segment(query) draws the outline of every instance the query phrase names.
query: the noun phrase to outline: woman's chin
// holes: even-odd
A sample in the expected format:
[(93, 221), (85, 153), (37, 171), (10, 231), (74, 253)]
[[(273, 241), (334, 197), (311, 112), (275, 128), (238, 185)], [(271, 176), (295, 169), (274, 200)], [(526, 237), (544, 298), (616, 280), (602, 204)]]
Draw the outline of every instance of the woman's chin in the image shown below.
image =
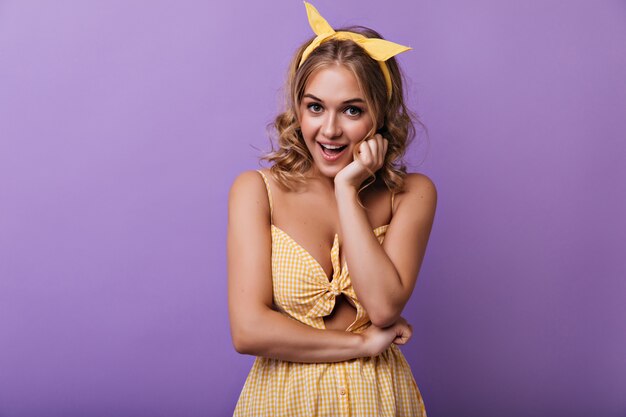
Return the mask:
[(329, 165), (325, 163), (321, 163), (315, 162), (316, 166), (316, 170), (322, 175), (329, 178), (333, 178), (348, 164), (334, 165)]

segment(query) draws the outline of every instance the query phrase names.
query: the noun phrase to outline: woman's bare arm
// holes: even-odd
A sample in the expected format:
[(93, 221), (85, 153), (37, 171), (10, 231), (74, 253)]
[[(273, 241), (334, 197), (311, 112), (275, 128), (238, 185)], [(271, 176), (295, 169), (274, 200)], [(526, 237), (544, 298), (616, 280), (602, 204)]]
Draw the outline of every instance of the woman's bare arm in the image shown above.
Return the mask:
[(345, 254), (355, 292), (366, 310), (373, 324), (383, 328), (397, 321), (414, 288), (424, 255), (434, 219), (437, 200), (436, 188), (430, 179), (422, 174), (409, 174), (405, 181), (406, 187), (405, 192), (397, 195), (397, 209), (387, 230), (382, 246), (373, 233), (364, 209), (358, 205), (356, 188), (336, 181), (335, 190), (343, 239), (342, 248)]
[(231, 332), (234, 347), (238, 352), (296, 362), (334, 362), (378, 354), (388, 347), (394, 339), (403, 340), (401, 336), (410, 335), (410, 327), (401, 322), (387, 329), (378, 329), (374, 327), (363, 335), (339, 330), (322, 330), (313, 328), (288, 317), (273, 309), (271, 270), (271, 241), (269, 204), (263, 180), (257, 171), (246, 171), (236, 178), (230, 190), (227, 245), (228, 257), (228, 297)]

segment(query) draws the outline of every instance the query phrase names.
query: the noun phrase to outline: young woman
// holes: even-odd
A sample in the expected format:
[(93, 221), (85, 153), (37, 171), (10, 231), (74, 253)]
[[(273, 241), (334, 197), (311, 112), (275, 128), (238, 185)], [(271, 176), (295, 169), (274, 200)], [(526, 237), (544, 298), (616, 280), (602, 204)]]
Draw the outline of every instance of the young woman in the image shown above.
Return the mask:
[(360, 27), (334, 31), (310, 4), (306, 4), (310, 24), (317, 36), (298, 48), (287, 77), (287, 109), (275, 119), (279, 147), (264, 158), (273, 163), (269, 169), (245, 171), (234, 180), (229, 197), (228, 246), (229, 310), (233, 344), (238, 352), (257, 356), (236, 406), (235, 416), (426, 416), (425, 407), (409, 366), (397, 345), (405, 344), (411, 337), (411, 326), (400, 315), (415, 286), (433, 222), (437, 196), (433, 182), (423, 174), (407, 172), (401, 160), (414, 133), (411, 117), (404, 103), (401, 74), (393, 55), (409, 49), (382, 39), (375, 31)]

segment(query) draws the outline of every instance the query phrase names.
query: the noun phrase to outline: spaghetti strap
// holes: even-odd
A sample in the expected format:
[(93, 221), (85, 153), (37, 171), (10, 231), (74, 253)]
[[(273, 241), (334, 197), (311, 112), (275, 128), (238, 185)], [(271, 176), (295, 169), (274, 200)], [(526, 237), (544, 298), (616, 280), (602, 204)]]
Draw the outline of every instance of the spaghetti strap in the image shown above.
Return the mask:
[(395, 192), (392, 192), (391, 197), (391, 214), (393, 217), (394, 211), (394, 200)]
[(270, 209), (270, 223), (273, 224), (273, 205), (272, 196), (269, 184), (269, 182), (266, 176), (261, 170), (257, 170), (261, 175), (265, 184), (265, 185), (267, 192)]

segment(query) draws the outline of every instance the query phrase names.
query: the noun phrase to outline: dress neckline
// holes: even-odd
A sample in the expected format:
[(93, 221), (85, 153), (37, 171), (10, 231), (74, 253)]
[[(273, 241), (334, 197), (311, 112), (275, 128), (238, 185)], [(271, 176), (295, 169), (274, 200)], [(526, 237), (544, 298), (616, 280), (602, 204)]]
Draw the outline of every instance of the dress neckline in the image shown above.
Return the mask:
[[(272, 230), (277, 230), (291, 242), (297, 248), (305, 254), (319, 272), (331, 283), (331, 278), (328, 277), (321, 264), (318, 260), (290, 235), (285, 231), (279, 227), (272, 223), (271, 226)], [(390, 224), (386, 224), (377, 227), (372, 230), (377, 237), (381, 230), (386, 230)], [(332, 253), (336, 246), (338, 246), (338, 235), (339, 234), (335, 233), (333, 244), (331, 251), (331, 262), (334, 266), (334, 262), (332, 262)], [(340, 268), (344, 269), (347, 267), (347, 263), (345, 261), (342, 267)], [(339, 253), (337, 253), (338, 260), (340, 258)], [(336, 273), (333, 266), (333, 273)]]

